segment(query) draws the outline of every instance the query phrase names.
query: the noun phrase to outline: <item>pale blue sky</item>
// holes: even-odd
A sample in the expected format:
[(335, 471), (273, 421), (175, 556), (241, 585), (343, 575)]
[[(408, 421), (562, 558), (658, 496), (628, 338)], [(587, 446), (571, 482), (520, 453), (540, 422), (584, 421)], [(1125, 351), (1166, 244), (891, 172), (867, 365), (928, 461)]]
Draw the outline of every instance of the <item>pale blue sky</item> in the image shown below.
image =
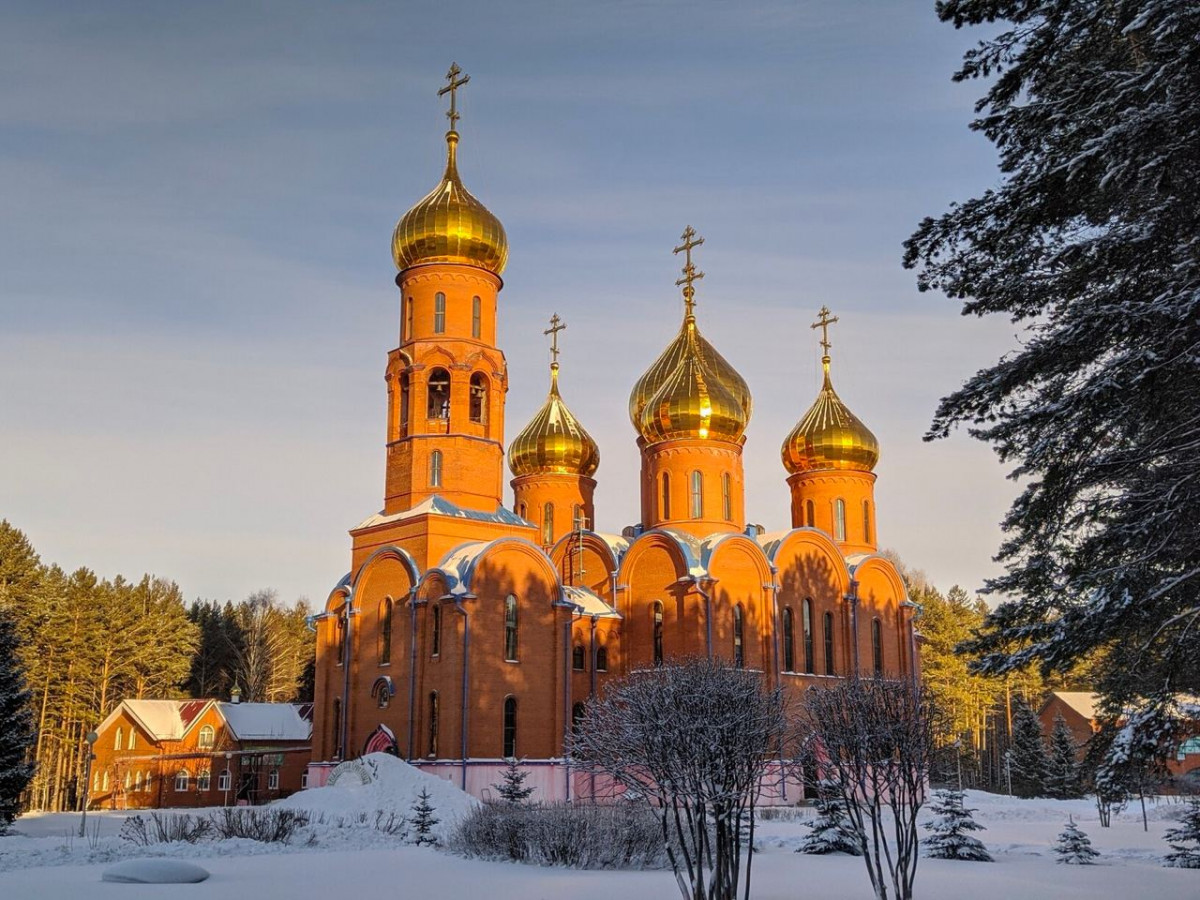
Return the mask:
[(818, 389), (819, 350), (808, 326), (823, 303), (842, 318), (833, 331), (835, 382), (844, 400), (880, 437), (878, 537), (939, 584), (976, 586), (993, 571), (999, 521), (1014, 490), (989, 451), (962, 435), (931, 446), (920, 441), (938, 398), (1014, 343), (1012, 326), (959, 318), (957, 303), (918, 292), (900, 264), (901, 243), (921, 219), (996, 182), (992, 148), (966, 128), (980, 86), (950, 83), (957, 59), (978, 37), (937, 23), (930, 1), (718, 3), (682, 2), (335, 3), (9, 3), (0, 12), (0, 513), (25, 530), (46, 560), (131, 576), (147, 571), (176, 579), (189, 597), (238, 598), (266, 585), (319, 603), (349, 564), (348, 528), (379, 507), (383, 491), (384, 359), (397, 334), (397, 296), (388, 242), (396, 219), (438, 181), (443, 158), (444, 106), (435, 94), (452, 59), (472, 76), (461, 96), (461, 171), (468, 187), (504, 221), (512, 249), (501, 299), (501, 344), (510, 361), (509, 440), (545, 398), (547, 353), (540, 329), (555, 310), (565, 319), (562, 391), (602, 449), (596, 519), (605, 531), (637, 521), (637, 453), (625, 410), (629, 387), (678, 328), (676, 237), (689, 222), (707, 239), (697, 254), (701, 328), (748, 380), (757, 402), (746, 451), (749, 518), (773, 531), (788, 525), (788, 494), (778, 446)]

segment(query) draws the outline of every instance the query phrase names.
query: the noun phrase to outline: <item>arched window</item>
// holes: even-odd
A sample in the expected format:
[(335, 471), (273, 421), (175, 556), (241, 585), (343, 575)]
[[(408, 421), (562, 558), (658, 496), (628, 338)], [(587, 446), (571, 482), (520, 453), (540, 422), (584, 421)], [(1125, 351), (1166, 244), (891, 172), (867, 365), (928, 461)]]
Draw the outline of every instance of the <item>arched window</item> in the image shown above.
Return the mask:
[(870, 543), (872, 539), (870, 505), (869, 500), (863, 500), (863, 507), (864, 538), (865, 542)]
[(434, 334), (441, 334), (445, 332), (446, 316), (446, 298), (444, 293), (440, 292), (435, 294), (434, 311)]
[(211, 772), (207, 769), (200, 772), (197, 779), (197, 790), (199, 791), (206, 792), (210, 790), (211, 784)]
[(198, 749), (203, 750), (212, 750), (215, 744), (215, 730), (213, 726), (209, 725), (205, 725), (199, 730), (198, 739)]
[(438, 753), (439, 709), (439, 694), (434, 690), (429, 696), (428, 746), (427, 757), (436, 758)]
[(514, 595), (510, 594), (505, 599), (505, 660), (510, 661), (518, 661), (518, 615), (517, 600)]
[(136, 749), (136, 731), (131, 725), (128, 735), (126, 749), (131, 751)]
[(542, 541), (544, 545), (549, 545), (553, 543), (554, 537), (554, 505), (550, 502), (546, 502), (543, 507), (542, 526)]
[(122, 786), (125, 793), (131, 792), (133, 783), (132, 774), (129, 770), (126, 770), (124, 777)]
[(405, 338), (410, 342), (413, 338), (413, 314), (414, 306), (413, 299), (411, 296), (407, 299), (406, 308), (406, 317)]
[(480, 296), (474, 296), (472, 299), (472, 337), (478, 340), (481, 336), (481, 317), (482, 305)]
[(344, 664), (346, 644), (345, 637), (345, 626), (344, 607), (337, 611), (338, 618), (336, 619), (333, 631), (333, 637), (336, 644), (337, 664), (340, 666)]
[(431, 370), (428, 381), (427, 404), (427, 417), (431, 419), (448, 419), (450, 412), (450, 377), (446, 369), (438, 367)]
[(815, 672), (812, 608), (812, 600), (807, 598), (803, 601), (802, 612), (802, 624), (804, 647), (804, 656), (805, 672), (811, 674)]
[(431, 607), (431, 636), (430, 640), (431, 656), (436, 657), (440, 655), (441, 629), (441, 607), (435, 602)]
[(722, 500), (723, 518), (727, 521), (732, 521), (733, 517), (732, 506), (732, 492), (731, 475), (727, 472), (722, 474)]
[(441, 487), (443, 479), (443, 459), (441, 450), (433, 450), (430, 456), (430, 466), (429, 481), (431, 487)]
[(735, 667), (743, 668), (745, 664), (744, 651), (744, 617), (741, 605), (734, 606), (733, 613), (733, 640), (734, 662)]
[(814, 502), (811, 500), (807, 500), (805, 504), (805, 525), (808, 527), (815, 527), (815, 511)]
[(516, 759), (516, 744), (517, 724), (516, 720), (517, 708), (517, 703), (514, 697), (510, 696), (504, 700), (503, 713), (503, 751), (502, 756), (507, 759)]
[(410, 404), (410, 378), (408, 373), (402, 373), (399, 380), (400, 388), (400, 437), (408, 436), (409, 430)]
[(584, 646), (577, 642), (573, 647), (572, 654), (572, 666), (574, 671), (585, 671), (585, 664), (586, 652)]
[(143, 792), (144, 786), (144, 777), (143, 772), (139, 770), (136, 774), (134, 785), (134, 790), (137, 794)]
[(823, 632), (825, 667), (825, 674), (831, 676), (836, 674), (834, 648), (834, 618), (833, 613), (826, 611), (823, 617)]
[(843, 499), (839, 498), (834, 501), (834, 539), (843, 543), (846, 539), (845, 504)]
[(471, 375), (469, 391), (469, 414), (471, 423), (485, 424), (487, 419), (487, 409), (488, 389), (486, 376), (478, 372)]
[(580, 729), (580, 724), (585, 714), (586, 710), (585, 704), (581, 702), (577, 702), (572, 706), (571, 723), (572, 734), (577, 735)]
[(343, 756), (342, 733), (342, 706), (340, 698), (336, 697), (333, 700), (333, 714), (331, 718), (332, 733), (330, 744), (333, 749), (333, 757), (338, 760)]
[(587, 529), (589, 524), (584, 512), (584, 507), (580, 504), (573, 504), (573, 510), (572, 527), (577, 530)]
[(102, 777), (101, 786), (102, 791), (107, 792), (109, 789), (109, 772), (105, 770)]
[(791, 607), (785, 607), (783, 611), (783, 643), (784, 671), (790, 672), (795, 671), (794, 624), (794, 615)]
[(655, 666), (661, 666), (664, 658), (663, 633), (664, 629), (663, 612), (663, 604), (656, 600), (651, 607), (653, 645), (653, 661)]
[(393, 614), (393, 602), (391, 597), (386, 597), (380, 604), (378, 647), (380, 664), (390, 663), (391, 653)]
[(595, 658), (596, 656), (595, 669), (598, 672), (606, 672), (608, 667), (608, 656), (606, 647), (601, 646), (596, 649)]
[(697, 470), (691, 473), (690, 492), (690, 514), (692, 518), (701, 518), (703, 515), (703, 476), (701, 472)]
[(176, 792), (185, 792), (188, 790), (190, 777), (187, 769), (179, 769), (176, 775), (174, 788)]
[(124, 735), (123, 727), (118, 727), (115, 732), (114, 749), (119, 750), (123, 749)]
[(670, 496), (670, 481), (669, 474), (664, 472), (662, 476), (661, 491), (661, 505), (660, 509), (661, 513), (660, 519), (669, 520), (671, 515)]
[(878, 618), (873, 618), (871, 625), (871, 633), (872, 649), (873, 667), (875, 675), (881, 675), (883, 672), (883, 658), (882, 631), (881, 620)]

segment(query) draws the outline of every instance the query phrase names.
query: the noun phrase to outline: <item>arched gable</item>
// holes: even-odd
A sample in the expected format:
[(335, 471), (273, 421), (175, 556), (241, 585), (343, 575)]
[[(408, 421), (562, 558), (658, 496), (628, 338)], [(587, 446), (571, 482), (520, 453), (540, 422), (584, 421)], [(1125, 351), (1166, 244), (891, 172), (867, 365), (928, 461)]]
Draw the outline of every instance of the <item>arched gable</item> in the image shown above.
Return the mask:
[(554, 588), (553, 594), (558, 594), (559, 579), (552, 563), (541, 548), (526, 539), (518, 537), (503, 537), (487, 542), (479, 542), (454, 548), (442, 561), (440, 568), (456, 575), (457, 589), (450, 592), (473, 594), (477, 592), (479, 573), (491, 559), (503, 554), (516, 553), (526, 560), (533, 570), (542, 575), (547, 586)]
[(859, 602), (872, 603), (879, 608), (886, 606), (893, 608), (908, 599), (907, 590), (902, 578), (893, 563), (884, 556), (873, 554), (856, 560), (853, 566), (853, 576), (859, 583)]
[(773, 568), (761, 546), (746, 535), (738, 533), (728, 533), (703, 542), (702, 564), (712, 578), (720, 580), (724, 561), (735, 555), (743, 556), (755, 569), (759, 578), (758, 586), (772, 583)]
[(619, 583), (628, 585), (638, 578), (638, 571), (646, 557), (664, 553), (673, 565), (674, 576), (670, 581), (677, 581), (691, 575), (702, 577), (707, 574), (702, 565), (699, 544), (692, 537), (667, 529), (652, 529), (641, 534), (632, 543), (620, 562)]
[(418, 358), (419, 364), (428, 368), (438, 366), (445, 368), (449, 370), (456, 367), (458, 362), (454, 355), (440, 345), (431, 345), (425, 348)]
[(387, 545), (376, 550), (366, 559), (355, 574), (353, 588), (355, 599), (377, 575), (382, 574), (386, 569), (384, 563), (395, 563), (399, 565), (408, 583), (401, 590), (388, 591), (398, 601), (422, 580), (419, 567), (412, 556), (404, 549), (394, 545)]
[(825, 584), (833, 586), (839, 598), (850, 590), (851, 572), (837, 545), (820, 529), (804, 527), (791, 530), (766, 547), (766, 555), (775, 568), (781, 594), (812, 596), (818, 585)]
[[(610, 544), (593, 531), (583, 530), (583, 542), (585, 549), (595, 553), (604, 560), (606, 567), (606, 572), (610, 573), (618, 568), (619, 561)], [(564, 552), (575, 552), (574, 544), (578, 534), (575, 530), (562, 535), (549, 551), (549, 557), (554, 561), (560, 561)]]

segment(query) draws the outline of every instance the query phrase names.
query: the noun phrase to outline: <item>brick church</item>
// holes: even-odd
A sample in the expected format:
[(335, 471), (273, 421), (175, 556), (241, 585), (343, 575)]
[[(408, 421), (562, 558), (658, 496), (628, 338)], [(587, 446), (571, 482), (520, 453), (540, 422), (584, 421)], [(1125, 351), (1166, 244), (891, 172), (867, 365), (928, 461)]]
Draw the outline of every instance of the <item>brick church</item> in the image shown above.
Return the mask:
[(689, 227), (680, 245), (684, 315), (677, 335), (632, 387), (628, 408), (641, 460), (641, 522), (615, 535), (593, 530), (600, 450), (559, 393), (558, 317), (549, 328), (553, 348), (546, 402), (507, 449), (514, 508), (504, 507), (506, 361), (497, 341), (501, 279), (509, 250), (502, 222), (466, 189), (459, 175), (456, 92), (468, 79), (454, 66), (441, 93), (449, 95), (446, 169), (438, 186), (400, 219), (392, 238), (400, 300), (399, 344), (387, 358), (386, 476), (382, 509), (353, 528), (350, 572), (335, 586), (319, 619), (311, 785), (322, 784), (333, 764), (371, 751), (388, 750), (481, 796), (497, 779), (503, 758), (522, 759), (542, 799), (567, 799), (586, 789), (564, 760), (564, 743), (585, 702), (612, 679), (683, 656), (712, 655), (757, 671), (792, 694), (853, 671), (915, 677), (917, 662), (912, 607), (895, 566), (876, 553), (874, 482), (879, 452), (876, 438), (837, 396), (831, 376), (828, 309), (820, 311), (824, 380), (812, 405), (782, 442), (781, 488), (791, 491), (791, 527), (770, 533), (746, 523), (742, 454), (753, 403), (749, 386), (701, 332), (694, 306), (698, 272), (691, 256), (703, 240)]

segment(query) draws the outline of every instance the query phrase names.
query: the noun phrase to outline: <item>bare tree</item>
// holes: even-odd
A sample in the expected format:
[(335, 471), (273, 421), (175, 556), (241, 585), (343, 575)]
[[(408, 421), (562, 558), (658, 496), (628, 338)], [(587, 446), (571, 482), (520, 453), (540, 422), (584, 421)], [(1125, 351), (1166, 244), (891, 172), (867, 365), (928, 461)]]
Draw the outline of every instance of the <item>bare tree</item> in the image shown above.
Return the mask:
[(807, 693), (803, 720), (808, 743), (834, 793), (845, 805), (851, 827), (860, 842), (871, 883), (878, 900), (889, 900), (889, 889), (896, 900), (910, 900), (919, 854), (917, 815), (924, 802), (933, 749), (933, 712), (930, 698), (906, 680), (852, 678), (831, 688), (811, 688)]
[(611, 686), (603, 698), (590, 700), (571, 746), (575, 760), (598, 775), (611, 780), (626, 798), (644, 800), (658, 818), (664, 844), (684, 900), (736, 900), (740, 885), (749, 893), (755, 805), (767, 767), (776, 756), (785, 732), (782, 695), (778, 689), (767, 690), (761, 674), (736, 668), (717, 660), (698, 659), (632, 674)]

